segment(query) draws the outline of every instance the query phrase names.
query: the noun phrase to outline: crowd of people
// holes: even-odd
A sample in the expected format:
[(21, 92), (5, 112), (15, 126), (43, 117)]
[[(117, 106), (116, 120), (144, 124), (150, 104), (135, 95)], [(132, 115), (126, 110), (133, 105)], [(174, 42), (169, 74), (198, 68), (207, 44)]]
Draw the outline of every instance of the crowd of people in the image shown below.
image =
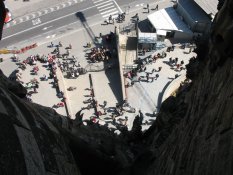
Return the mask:
[(102, 61), (109, 61), (107, 60), (111, 59), (112, 56), (110, 50), (107, 48), (102, 46), (101, 48), (97, 47), (98, 48), (92, 48), (90, 53), (88, 53), (88, 59), (93, 63), (99, 62)]
[[(14, 54), (11, 59), (18, 65), (18, 69), (15, 70), (10, 77), (10, 79), (17, 81), (23, 85), (27, 90), (27, 94), (26, 99), (30, 101), (32, 101), (31, 97), (33, 93), (38, 93), (38, 89), (40, 84), (40, 81), (46, 81), (49, 79), (53, 80), (52, 83), (54, 88), (56, 88), (58, 93), (57, 95), (59, 99), (62, 99), (56, 104), (52, 106), (57, 108), (66, 106), (65, 105), (65, 100), (64, 93), (60, 90), (59, 85), (59, 80), (57, 76), (57, 71), (58, 67), (61, 71), (65, 71), (70, 70), (69, 68), (70, 64), (66, 64), (66, 62), (61, 62), (59, 59), (60, 51), (60, 47), (62, 47), (62, 45), (60, 41), (57, 45), (55, 45), (51, 42), (50, 48), (55, 48), (51, 53), (40, 55), (39, 54), (33, 55), (28, 56), (26, 59), (21, 59), (20, 60), (19, 55)], [(22, 71), (24, 71), (27, 69), (31, 69), (30, 74), (35, 77), (28, 82), (24, 82), (22, 76)], [(39, 73), (41, 68), (38, 64), (39, 61), (42, 65), (42, 67), (44, 67), (49, 71), (48, 76), (44, 73), (43, 72), (43, 76), (39, 77), (40, 73)], [(64, 49), (68, 50), (72, 49), (71, 43), (69, 46)], [(80, 63), (77, 63), (79, 64), (72, 67), (76, 67), (75, 66), (80, 68)], [(75, 59), (74, 56), (73, 59)]]
[[(135, 108), (131, 107), (127, 101), (124, 101), (122, 104), (116, 103), (116, 105), (112, 107), (107, 105), (108, 103), (104, 99), (103, 104), (99, 104), (97, 100), (95, 99), (94, 95), (93, 90), (94, 89), (90, 88), (85, 89), (88, 90), (90, 93), (91, 94), (87, 96), (91, 98), (87, 98), (89, 99), (83, 101), (83, 103), (87, 105), (86, 107), (82, 107), (80, 111), (79, 112), (78, 111), (79, 115), (75, 117), (83, 117), (83, 114), (81, 114), (81, 111), (95, 109), (95, 110), (94, 114), (90, 117), (90, 121), (94, 123), (98, 123), (100, 119), (105, 121), (106, 124), (110, 121), (106, 121), (103, 117), (100, 116), (109, 117), (107, 116), (111, 117), (111, 124), (114, 126), (123, 126), (127, 127), (128, 125), (127, 120), (128, 122), (128, 117), (124, 115), (128, 113), (134, 113), (136, 112)], [(81, 121), (82, 122), (84, 122), (83, 118)], [(124, 116), (124, 120), (123, 118)]]
[[(145, 53), (143, 53), (145, 50), (146, 49), (142, 49), (141, 53), (142, 51), (144, 58), (138, 58), (135, 62), (137, 66), (131, 70), (127, 71), (124, 73), (124, 77), (128, 79), (128, 80), (125, 86), (126, 88), (134, 85), (135, 82), (142, 82), (140, 81), (147, 82), (153, 82), (159, 78), (159, 73), (162, 69), (162, 66), (158, 66), (158, 68), (154, 68), (150, 71), (147, 70), (147, 65), (155, 63), (156, 65), (156, 61), (159, 59), (162, 59), (167, 57), (167, 53), (164, 51), (163, 51), (160, 53), (154, 53), (150, 55), (146, 56), (145, 57)], [(171, 69), (172, 69), (177, 72), (179, 72), (185, 69), (184, 61), (182, 60), (180, 60), (180, 62), (178, 57), (175, 57), (174, 59), (171, 57), (170, 56), (169, 61), (162, 61), (165, 63), (169, 65)], [(169, 52), (174, 51), (175, 47), (173, 46), (169, 47), (167, 47), (166, 51)], [(177, 75), (175, 78), (178, 77)]]

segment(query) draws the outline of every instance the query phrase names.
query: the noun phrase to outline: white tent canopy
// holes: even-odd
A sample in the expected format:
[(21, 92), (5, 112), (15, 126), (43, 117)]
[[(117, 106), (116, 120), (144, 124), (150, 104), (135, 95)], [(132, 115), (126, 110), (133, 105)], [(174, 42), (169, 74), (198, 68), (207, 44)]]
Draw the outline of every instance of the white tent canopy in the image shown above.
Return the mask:
[(138, 35), (138, 42), (141, 43), (156, 43), (157, 41), (157, 34), (155, 33), (141, 33), (141, 31)]
[(151, 14), (147, 17), (150, 22), (156, 30), (160, 30), (175, 31), (179, 31), (187, 33), (192, 33), (190, 29), (188, 27), (181, 19), (181, 18), (176, 12), (173, 7), (167, 7), (169, 8), (162, 9)]

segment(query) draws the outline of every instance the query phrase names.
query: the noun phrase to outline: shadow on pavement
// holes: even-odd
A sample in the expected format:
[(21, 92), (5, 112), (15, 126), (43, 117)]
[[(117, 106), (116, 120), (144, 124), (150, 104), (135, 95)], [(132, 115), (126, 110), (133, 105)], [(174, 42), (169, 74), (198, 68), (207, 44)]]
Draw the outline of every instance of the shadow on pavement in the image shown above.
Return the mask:
[(137, 37), (128, 37), (126, 45), (126, 50), (135, 50), (136, 47), (137, 49)]
[(110, 64), (111, 66), (112, 67), (105, 69), (105, 73), (109, 81), (109, 85), (112, 90), (112, 91), (118, 102), (122, 102), (123, 101), (123, 97), (121, 88), (121, 84), (119, 68), (117, 52), (116, 45), (115, 35), (112, 32), (111, 39), (111, 40), (106, 41), (106, 39), (107, 35), (103, 36), (103, 46), (105, 46), (110, 50), (111, 54), (111, 59), (109, 59), (109, 61), (104, 62), (104, 66), (105, 68), (109, 66)]
[(88, 34), (90, 38), (91, 38), (94, 43), (95, 39), (95, 35), (91, 28), (90, 28), (84, 15), (82, 12), (77, 12), (76, 15), (77, 18), (79, 18), (84, 28)]

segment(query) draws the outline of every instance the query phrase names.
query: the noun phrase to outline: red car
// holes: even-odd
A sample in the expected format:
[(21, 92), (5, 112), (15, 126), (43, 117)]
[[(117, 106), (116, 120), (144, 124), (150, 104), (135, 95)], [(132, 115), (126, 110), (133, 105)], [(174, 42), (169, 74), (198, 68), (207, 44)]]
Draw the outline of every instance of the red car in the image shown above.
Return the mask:
[(6, 16), (4, 22), (5, 23), (7, 23), (11, 21), (12, 19), (11, 14), (8, 8), (6, 8)]

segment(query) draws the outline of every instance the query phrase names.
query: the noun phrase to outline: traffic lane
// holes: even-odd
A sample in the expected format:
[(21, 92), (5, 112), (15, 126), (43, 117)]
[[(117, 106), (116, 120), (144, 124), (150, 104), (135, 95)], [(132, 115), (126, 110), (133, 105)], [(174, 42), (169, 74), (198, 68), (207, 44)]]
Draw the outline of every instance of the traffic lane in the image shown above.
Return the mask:
[(145, 2), (144, 0), (118, 0), (116, 1), (119, 6), (126, 6), (127, 4), (127, 6), (132, 3), (136, 3)]
[(76, 13), (76, 12), (88, 10), (88, 9), (96, 7), (91, 3), (79, 3), (69, 7), (56, 11), (43, 15), (37, 18), (20, 23), (13, 26), (5, 29), (4, 31), (3, 29), (3, 40), (9, 36), (11, 36), (11, 35), (27, 29), (37, 25), (39, 24), (46, 23), (46, 22), (54, 20), (58, 18), (62, 18)]
[(36, 26), (33, 26), (33, 28), (22, 31), (19, 33), (14, 34), (13, 36), (3, 40), (0, 43), (0, 48), (3, 48), (8, 46), (13, 45), (22, 41), (29, 40), (29, 39), (42, 34), (46, 31), (44, 29), (47, 27), (46, 33), (50, 31), (52, 31), (63, 27), (65, 28), (60, 30), (64, 30), (69, 24), (80, 21), (80, 27), (88, 28), (88, 19), (86, 18), (90, 18), (98, 14), (98, 12), (96, 8), (91, 8), (83, 12), (78, 12), (72, 15), (57, 19), (46, 23), (40, 24)]

